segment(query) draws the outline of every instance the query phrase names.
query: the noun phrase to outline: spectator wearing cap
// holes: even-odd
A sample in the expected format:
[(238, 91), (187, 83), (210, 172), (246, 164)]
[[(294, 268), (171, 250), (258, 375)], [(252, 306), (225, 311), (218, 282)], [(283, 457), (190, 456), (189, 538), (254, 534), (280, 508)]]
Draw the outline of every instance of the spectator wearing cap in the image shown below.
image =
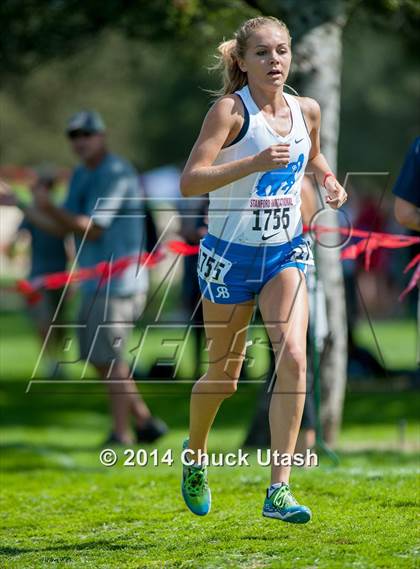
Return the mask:
[[(65, 231), (73, 233), (76, 239), (76, 257), (79, 267), (92, 267), (102, 262), (112, 263), (122, 257), (140, 254), (145, 248), (146, 234), (139, 196), (138, 176), (132, 164), (108, 151), (105, 125), (101, 116), (96, 111), (81, 111), (72, 116), (67, 124), (66, 133), (73, 151), (82, 163), (74, 169), (70, 182), (69, 191), (63, 207), (56, 207), (46, 191), (37, 197), (44, 214)], [(113, 429), (107, 441), (128, 444), (133, 442), (130, 426), (130, 416), (134, 419), (137, 442), (152, 442), (166, 432), (167, 428), (164, 422), (154, 417), (139, 394), (124, 355), (128, 331), (140, 316), (145, 306), (148, 287), (148, 275), (146, 267), (134, 263), (115, 277), (92, 279), (81, 283), (81, 302), (78, 331), (81, 358), (93, 365), (108, 387), (113, 420)]]

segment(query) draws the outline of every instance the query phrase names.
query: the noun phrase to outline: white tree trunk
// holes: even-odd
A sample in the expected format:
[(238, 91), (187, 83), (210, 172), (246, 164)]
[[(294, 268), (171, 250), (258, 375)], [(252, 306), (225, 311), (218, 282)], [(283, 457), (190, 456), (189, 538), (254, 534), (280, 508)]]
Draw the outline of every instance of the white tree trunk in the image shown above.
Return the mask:
[[(336, 173), (337, 163), (337, 149), (339, 130), (342, 42), (342, 28), (337, 23), (327, 22), (311, 30), (305, 34), (293, 50), (295, 63), (298, 68), (300, 95), (312, 97), (319, 102), (322, 111), (321, 142), (322, 152), (326, 157), (332, 170)], [(337, 242), (337, 236), (332, 236), (328, 241), (324, 235), (320, 240), (329, 247), (318, 244), (316, 250), (318, 273), (323, 283), (326, 296), (328, 320), (330, 335), (330, 345), (321, 366), (322, 410), (321, 416), (325, 441), (334, 446), (340, 428), (345, 394), (347, 374), (347, 339), (346, 310), (342, 269), (340, 261), (340, 248), (332, 246)], [(318, 223), (332, 227), (338, 227), (338, 214), (330, 209), (317, 217)]]

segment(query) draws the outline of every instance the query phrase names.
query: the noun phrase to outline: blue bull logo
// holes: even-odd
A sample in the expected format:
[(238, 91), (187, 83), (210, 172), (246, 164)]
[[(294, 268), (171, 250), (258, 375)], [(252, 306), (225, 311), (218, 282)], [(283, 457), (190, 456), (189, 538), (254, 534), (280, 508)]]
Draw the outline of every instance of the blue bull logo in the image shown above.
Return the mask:
[(255, 193), (261, 197), (266, 197), (276, 195), (281, 190), (285, 195), (291, 190), (296, 180), (296, 176), (302, 168), (304, 161), (304, 155), (300, 154), (296, 162), (291, 162), (284, 168), (277, 169), (264, 173), (258, 180)]

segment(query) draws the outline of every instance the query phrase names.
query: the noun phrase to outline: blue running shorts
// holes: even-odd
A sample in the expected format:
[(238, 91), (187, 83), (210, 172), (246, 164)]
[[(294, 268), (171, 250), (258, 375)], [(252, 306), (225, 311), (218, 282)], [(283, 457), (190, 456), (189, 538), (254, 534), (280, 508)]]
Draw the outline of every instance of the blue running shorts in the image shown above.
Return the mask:
[(306, 275), (307, 267), (314, 264), (312, 251), (309, 240), (302, 235), (297, 236), (289, 242), (279, 245), (267, 245), (263, 243), (259, 246), (246, 245), (223, 240), (208, 233), (200, 241), (199, 255), (197, 269), (200, 291), (209, 300), (216, 303), (234, 304), (244, 302), (254, 298), (271, 278), (286, 268), (291, 267), (296, 267)]

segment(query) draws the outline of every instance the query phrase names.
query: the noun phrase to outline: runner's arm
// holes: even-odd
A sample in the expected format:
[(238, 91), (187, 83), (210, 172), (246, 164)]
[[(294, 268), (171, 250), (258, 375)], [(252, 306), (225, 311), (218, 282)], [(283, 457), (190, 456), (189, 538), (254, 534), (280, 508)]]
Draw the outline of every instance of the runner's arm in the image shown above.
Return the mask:
[(218, 165), (213, 165), (222, 147), (235, 138), (235, 131), (239, 132), (241, 123), (240, 104), (235, 96), (231, 95), (219, 99), (209, 111), (203, 123), (201, 131), (188, 160), (181, 177), (181, 192), (183, 196), (189, 197), (202, 195), (259, 171), (265, 171), (284, 166), (288, 163), (289, 154), (288, 145), (272, 145), (258, 154), (245, 157), (241, 159)]
[(298, 99), (307, 125), (311, 141), (311, 148), (307, 168), (307, 173), (313, 173), (320, 186), (324, 187), (327, 191), (326, 203), (334, 208), (340, 207), (347, 200), (347, 194), (345, 190), (336, 179), (334, 175), (325, 176), (329, 173), (331, 173), (331, 169), (325, 157), (321, 152), (320, 141), (321, 113), (319, 104), (313, 99), (307, 97)]

